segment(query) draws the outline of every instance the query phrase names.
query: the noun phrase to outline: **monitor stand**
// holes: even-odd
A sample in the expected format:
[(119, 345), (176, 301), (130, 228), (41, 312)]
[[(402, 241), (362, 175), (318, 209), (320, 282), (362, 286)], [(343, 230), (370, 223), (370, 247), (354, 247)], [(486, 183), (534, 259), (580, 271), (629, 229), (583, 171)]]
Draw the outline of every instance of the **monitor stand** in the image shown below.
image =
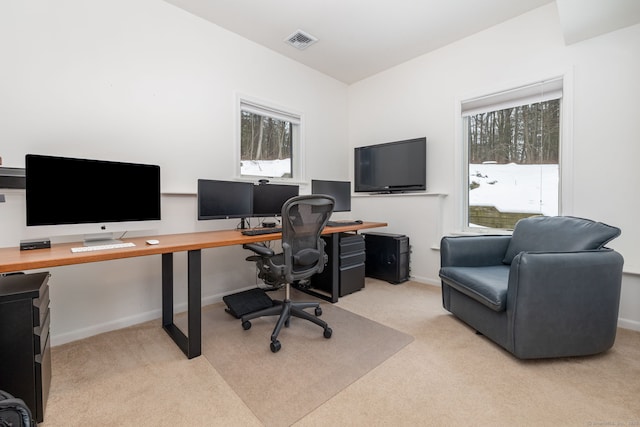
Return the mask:
[(246, 229), (250, 228), (249, 221), (248, 219), (243, 217), (243, 218), (240, 219), (240, 229)]
[(84, 246), (95, 246), (104, 245), (124, 243), (122, 241), (113, 237), (113, 233), (99, 233), (95, 234), (89, 234), (84, 236), (83, 242)]

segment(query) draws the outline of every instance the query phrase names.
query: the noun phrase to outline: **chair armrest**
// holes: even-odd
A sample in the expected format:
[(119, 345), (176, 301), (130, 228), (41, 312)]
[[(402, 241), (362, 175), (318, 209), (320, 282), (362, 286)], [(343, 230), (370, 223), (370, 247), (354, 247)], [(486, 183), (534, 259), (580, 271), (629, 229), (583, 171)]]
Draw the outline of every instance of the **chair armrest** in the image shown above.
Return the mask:
[(442, 267), (453, 266), (460, 266), (471, 267), (501, 265), (511, 238), (511, 236), (505, 235), (492, 235), (490, 236), (469, 236), (443, 237), (440, 244), (441, 264)]
[(246, 243), (248, 244), (243, 244), (243, 248), (246, 249), (250, 250), (261, 256), (266, 257), (271, 257), (275, 255), (275, 253), (272, 249), (265, 246), (261, 244), (255, 243)]
[(620, 297), (623, 257), (612, 249), (558, 253), (520, 252), (511, 263), (507, 295), (507, 308), (509, 345), (516, 356), (524, 357), (536, 357), (539, 351), (547, 357), (566, 355), (593, 354), (610, 348), (615, 338)]

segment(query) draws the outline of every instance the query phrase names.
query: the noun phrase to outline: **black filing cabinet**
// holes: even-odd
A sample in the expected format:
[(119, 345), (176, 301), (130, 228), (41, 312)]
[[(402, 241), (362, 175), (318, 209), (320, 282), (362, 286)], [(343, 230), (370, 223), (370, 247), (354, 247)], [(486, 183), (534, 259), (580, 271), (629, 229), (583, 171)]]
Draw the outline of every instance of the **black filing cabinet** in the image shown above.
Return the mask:
[[(329, 260), (323, 272), (312, 277), (311, 282), (312, 287), (329, 292), (332, 292), (334, 276), (337, 282), (338, 295), (341, 297), (359, 290), (364, 287), (365, 274), (365, 244), (362, 236), (354, 233), (336, 233), (322, 236), (326, 243), (325, 250)], [(338, 252), (337, 257), (333, 252), (337, 250)], [(337, 259), (337, 265), (334, 264)]]
[(23, 400), (31, 410), (33, 418), (42, 423), (51, 380), (51, 354), (49, 338), (49, 326), (50, 322), (48, 272), (27, 274), (14, 274), (0, 277), (0, 388)]

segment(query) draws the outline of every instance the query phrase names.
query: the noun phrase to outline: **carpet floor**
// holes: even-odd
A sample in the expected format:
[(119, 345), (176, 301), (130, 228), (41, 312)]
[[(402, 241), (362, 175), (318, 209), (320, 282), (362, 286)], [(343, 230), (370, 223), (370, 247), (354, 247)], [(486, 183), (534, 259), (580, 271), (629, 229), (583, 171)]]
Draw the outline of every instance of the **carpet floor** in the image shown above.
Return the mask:
[[(395, 285), (367, 278), (364, 290), (343, 297), (334, 305), (323, 304), (325, 318), (335, 332), (330, 340), (322, 337), (322, 328), (298, 320), (281, 334), (282, 349), (273, 355), (269, 349), (270, 321), (254, 321), (250, 331), (243, 331), (240, 321), (219, 310), (215, 304), (203, 310), (203, 357), (187, 360), (155, 320), (52, 348), (52, 382), (43, 427), (76, 426), (243, 426), (283, 425), (308, 426), (442, 426), (463, 425), (486, 426), (537, 426), (640, 425), (640, 333), (619, 328), (615, 346), (604, 354), (581, 358), (519, 361), (442, 309), (440, 288), (412, 282)], [(344, 355), (344, 342), (353, 341), (358, 349), (364, 339), (350, 329), (349, 319), (355, 323), (368, 319), (381, 326), (380, 334), (397, 335), (411, 341), (395, 350), (383, 349), (387, 339), (381, 338), (373, 346)], [(296, 414), (288, 408), (301, 400), (294, 393), (303, 393), (304, 407)], [(346, 372), (348, 365), (361, 372)], [(367, 327), (360, 326), (353, 330), (362, 331)]]
[[(240, 321), (225, 312), (223, 304), (214, 304), (203, 311), (203, 355), (220, 374), (265, 426), (288, 426), (304, 416), (391, 356), (412, 341), (414, 337), (327, 303), (322, 303), (322, 317), (334, 331), (330, 339), (323, 338), (323, 328), (303, 319), (291, 318), (290, 328), (283, 328), (278, 336), (283, 348), (278, 353), (272, 353), (270, 349), (270, 339), (277, 317), (267, 317), (251, 320), (252, 326), (248, 331), (243, 330)], [(292, 301), (311, 301), (316, 299), (292, 290)], [(268, 293), (274, 299), (282, 299), (281, 293)]]

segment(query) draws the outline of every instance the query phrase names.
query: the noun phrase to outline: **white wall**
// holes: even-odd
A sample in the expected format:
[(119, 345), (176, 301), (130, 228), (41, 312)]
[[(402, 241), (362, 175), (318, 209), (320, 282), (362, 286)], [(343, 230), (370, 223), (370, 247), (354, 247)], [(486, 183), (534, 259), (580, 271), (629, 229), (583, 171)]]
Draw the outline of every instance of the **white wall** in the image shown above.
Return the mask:
[[(633, 26), (569, 46), (565, 45), (555, 4), (551, 4), (350, 86), (349, 91), (349, 140), (352, 147), (421, 136), (428, 138), (428, 190), (434, 193), (446, 193), (447, 197), (365, 197), (356, 199), (356, 214), (362, 217), (388, 221), (390, 231), (409, 235), (413, 251), (411, 262), (412, 275), (418, 280), (433, 284), (438, 284), (439, 251), (433, 249), (443, 234), (460, 231), (460, 207), (463, 193), (461, 189), (459, 132), (456, 128), (456, 103), (472, 94), (489, 93), (496, 88), (506, 88), (509, 84), (566, 73), (572, 86), (564, 95), (572, 98), (570, 117), (574, 126), (566, 132), (572, 137), (573, 160), (563, 172), (572, 185), (564, 201), (564, 213), (598, 220), (620, 227), (623, 232), (611, 245), (626, 257), (619, 325), (640, 330), (640, 250), (637, 245), (640, 227), (636, 217), (640, 204), (636, 196), (638, 181), (636, 165), (640, 155), (637, 125), (640, 109), (637, 99), (640, 92), (640, 25)], [(383, 206), (387, 207), (382, 217), (372, 218)]]
[[(27, 152), (155, 163), (162, 165), (163, 190), (168, 193), (195, 193), (195, 178), (229, 179), (233, 177), (236, 93), (240, 93), (294, 109), (304, 114), (306, 146), (306, 178), (347, 179), (352, 175), (352, 147), (419, 136), (428, 137), (428, 183), (430, 196), (354, 197), (351, 217), (390, 222), (385, 231), (410, 235), (412, 247), (412, 275), (423, 282), (438, 284), (439, 254), (436, 248), (442, 234), (456, 231), (460, 193), (455, 184), (456, 151), (455, 102), (467, 94), (538, 76), (572, 69), (574, 85), (573, 133), (574, 143), (572, 211), (567, 213), (596, 219), (622, 227), (624, 235), (613, 245), (625, 255), (628, 271), (640, 272), (640, 258), (634, 241), (638, 235), (635, 160), (639, 157), (635, 121), (640, 114), (635, 98), (639, 95), (639, 25), (566, 47), (563, 42), (556, 12), (553, 4), (348, 87), (161, 1), (8, 0), (0, 3), (0, 155), (7, 167), (22, 167)], [(160, 316), (160, 256), (51, 268), (52, 340), (54, 345)], [(203, 250), (203, 303), (208, 303), (255, 282), (253, 270), (240, 247)], [(235, 221), (196, 221), (194, 195), (165, 194), (162, 201), (163, 217), (160, 234), (234, 227)], [(0, 204), (0, 247), (16, 246), (25, 234), (23, 190), (3, 190), (8, 202)], [(620, 315), (622, 326), (640, 329), (640, 276), (625, 274)], [(184, 308), (186, 275), (184, 254), (176, 254), (176, 300), (178, 308)]]
[[(196, 221), (196, 178), (232, 179), (234, 175), (236, 96), (240, 93), (303, 113), (307, 182), (312, 178), (348, 179), (349, 169), (347, 155), (347, 86), (159, 0), (112, 0), (106, 1), (64, 0), (12, 0), (0, 2), (0, 154), (6, 167), (24, 167), (24, 154), (34, 153), (160, 164), (162, 170), (162, 190), (167, 193), (192, 193), (187, 195), (165, 194), (162, 200), (163, 217), (160, 234), (235, 227), (235, 221)], [(51, 268), (52, 341), (54, 345), (161, 316), (160, 256)], [(206, 304), (234, 290), (255, 285), (254, 266), (244, 260), (248, 253), (238, 246), (203, 251), (203, 300)], [(0, 204), (1, 223), (0, 246), (16, 246), (25, 235), (24, 190), (3, 190), (8, 202)], [(184, 310), (186, 278), (184, 254), (176, 254), (176, 304)], [(306, 184), (300, 192), (310, 192)]]

